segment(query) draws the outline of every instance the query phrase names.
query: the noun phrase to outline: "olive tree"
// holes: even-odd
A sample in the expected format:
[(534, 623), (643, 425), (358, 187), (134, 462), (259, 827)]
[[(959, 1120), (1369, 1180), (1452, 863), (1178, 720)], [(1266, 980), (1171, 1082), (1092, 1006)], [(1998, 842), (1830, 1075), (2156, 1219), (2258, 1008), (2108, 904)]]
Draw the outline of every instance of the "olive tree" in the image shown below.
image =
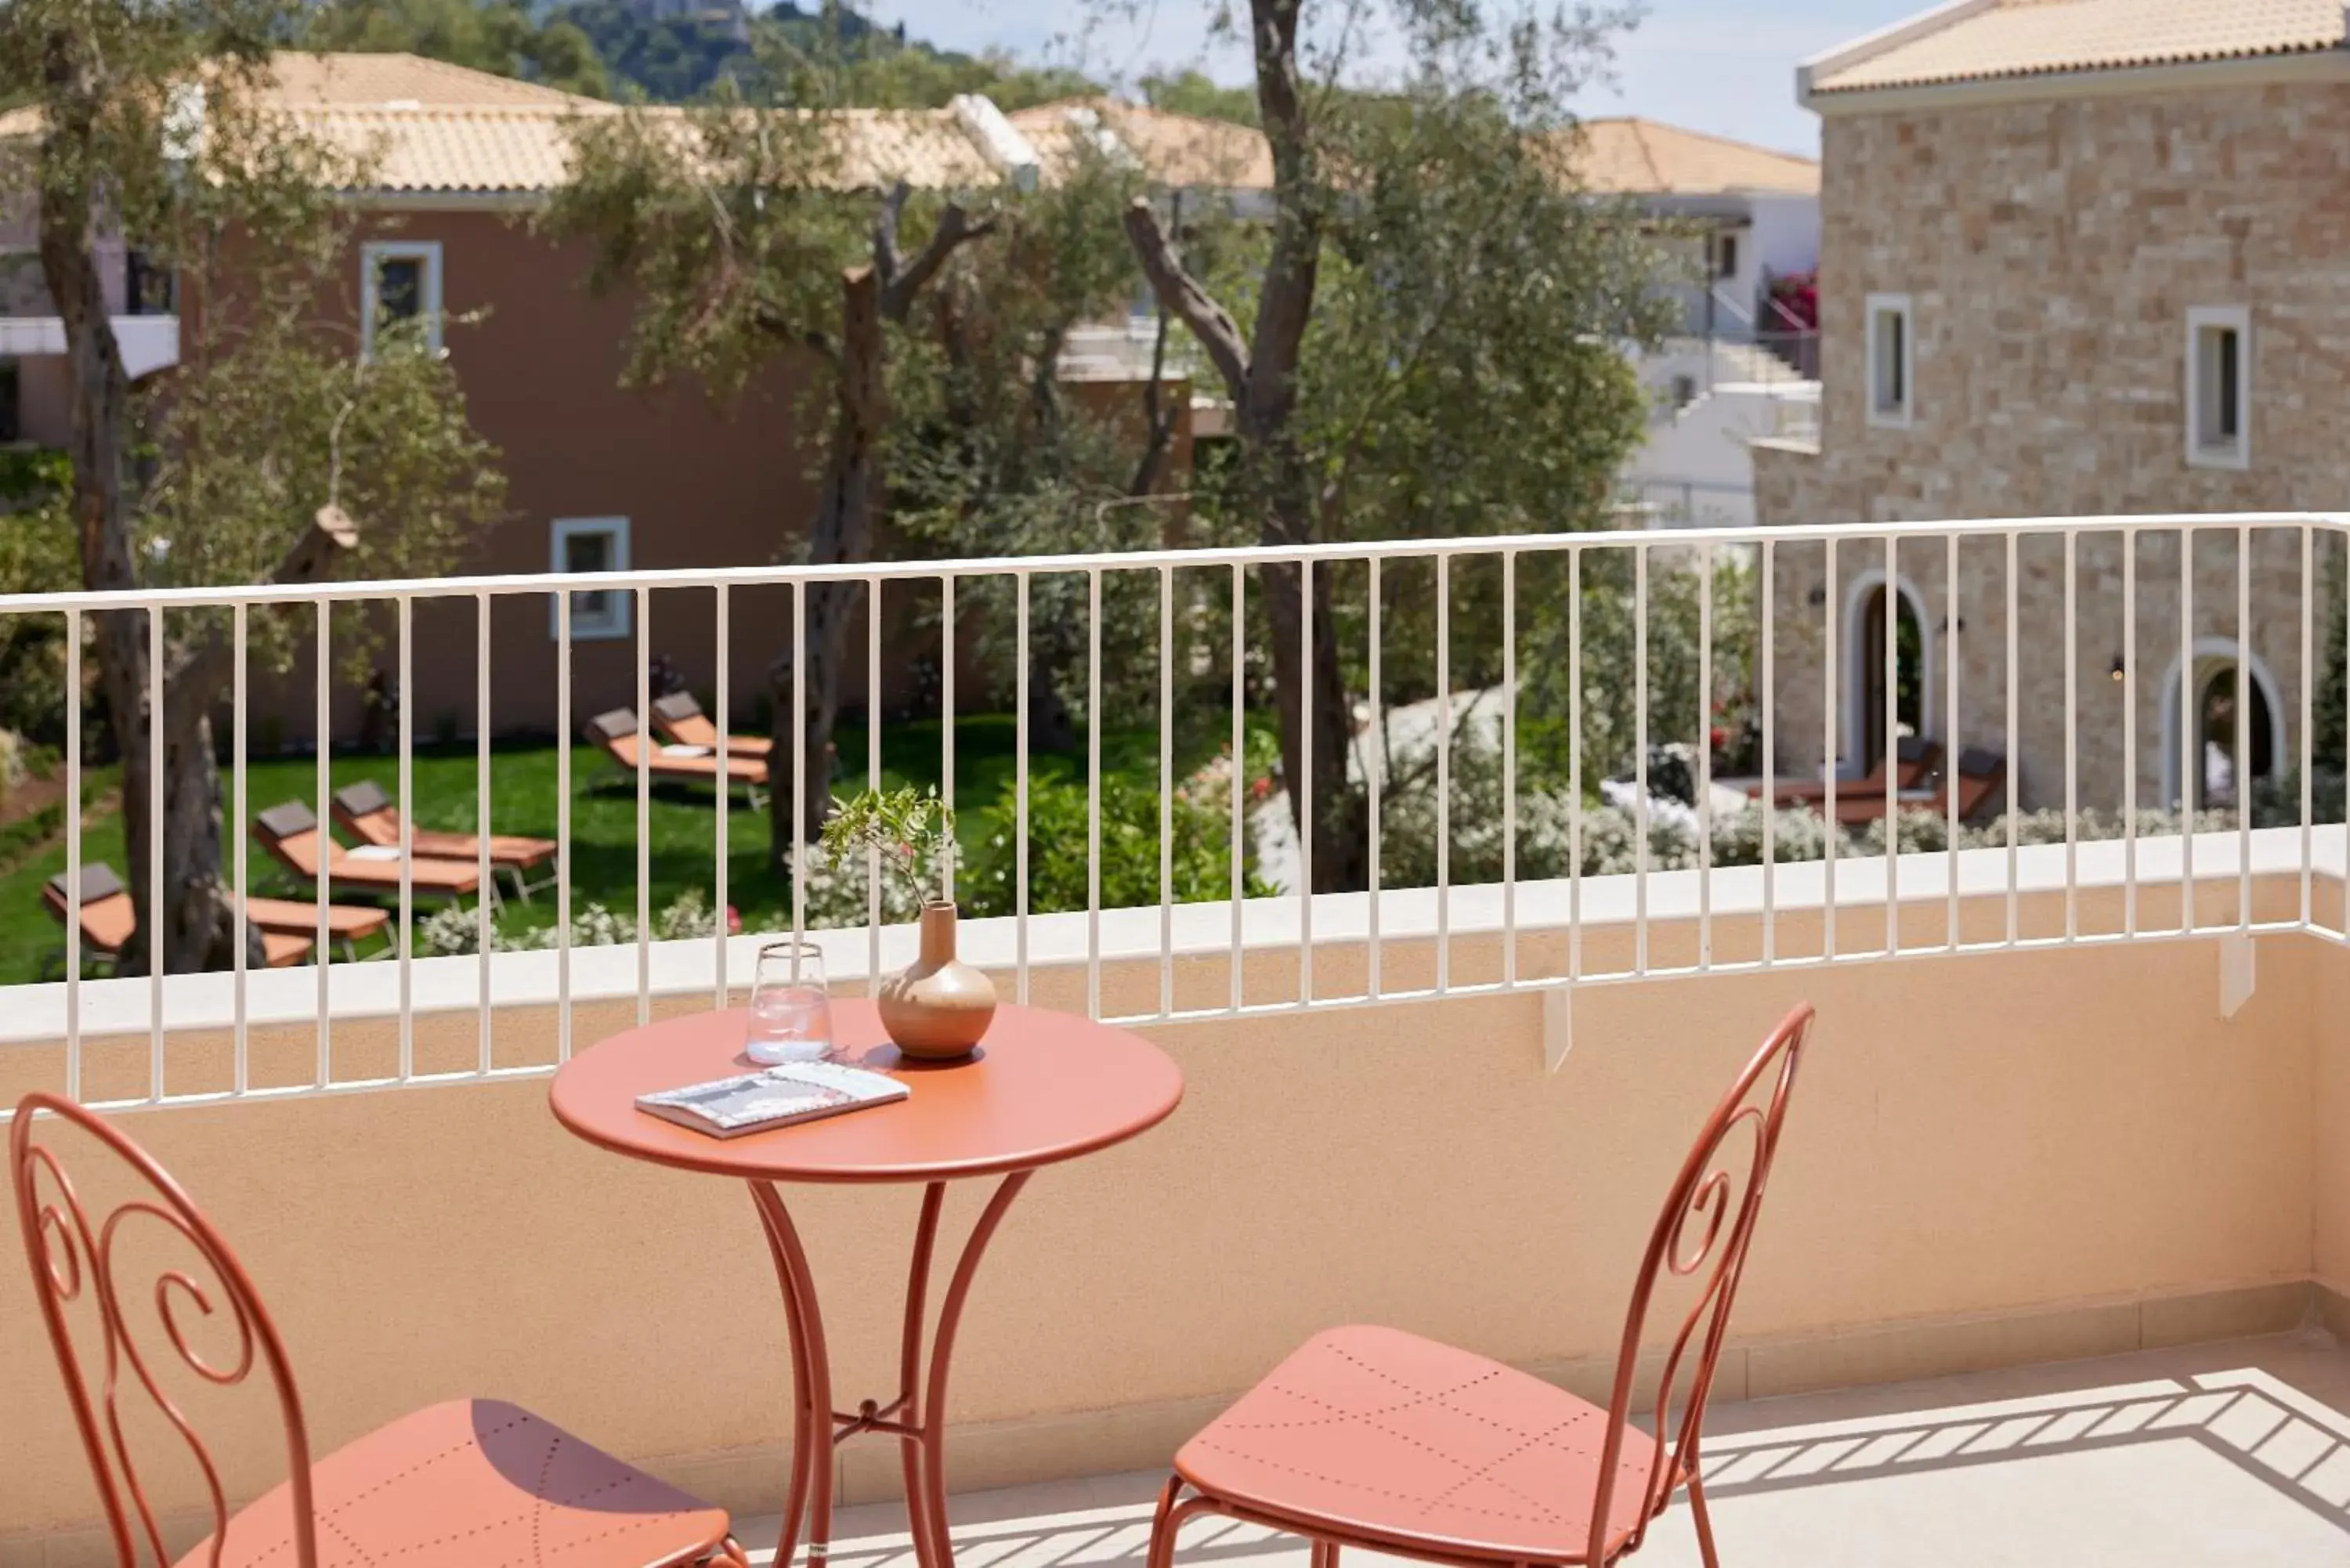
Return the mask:
[[(365, 187), (367, 160), (311, 140), (265, 104), (271, 47), (296, 19), (278, 0), (14, 0), (0, 36), (0, 99), (16, 101), (30, 130), (0, 151), (0, 188), (25, 191), (36, 205), (40, 275), (64, 332), (71, 404), (67, 497), (83, 586), (94, 591), (196, 583), (302, 584), (337, 574), (425, 574), (443, 568), (460, 539), (494, 521), (503, 502), (492, 451), (473, 432), (447, 364), (412, 341), (362, 358), (333, 296), (360, 214), (338, 193)], [(221, 878), (220, 787), (210, 715), (232, 657), (222, 617), (190, 612), (170, 619), (153, 670), (146, 614), (116, 608), (89, 618), (107, 724), (121, 754), (125, 826), (138, 931), (121, 957), (127, 969), (149, 968), (159, 938), (169, 970), (225, 967), (241, 941), (260, 953)], [(132, 389), (109, 317), (105, 267), (120, 244), (178, 276), (182, 351), (166, 398)], [(149, 907), (150, 870), (161, 859), (162, 908)], [(161, 792), (161, 840), (151, 838), (149, 802)]]

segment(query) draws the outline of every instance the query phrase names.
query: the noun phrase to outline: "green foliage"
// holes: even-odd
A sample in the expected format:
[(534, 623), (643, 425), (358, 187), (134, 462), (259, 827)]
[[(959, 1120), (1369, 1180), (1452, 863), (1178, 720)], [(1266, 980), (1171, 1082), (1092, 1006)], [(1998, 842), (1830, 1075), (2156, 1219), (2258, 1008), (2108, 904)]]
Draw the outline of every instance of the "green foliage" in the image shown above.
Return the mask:
[(1144, 101), (1153, 109), (1254, 127), (1260, 124), (1260, 109), (1253, 87), (1222, 87), (1193, 67), (1173, 71), (1161, 70), (1143, 75), (1135, 83)]
[(823, 825), (820, 844), (828, 862), (837, 866), (853, 866), (870, 857), (906, 897), (920, 902), (950, 874), (958, 852), (954, 814), (932, 788), (919, 790), (910, 785), (885, 792), (868, 788), (847, 799), (834, 797), (834, 811)]
[[(60, 452), (28, 449), (0, 451), (0, 594), (65, 592), (79, 587), (80, 570), (71, 522), (63, 499), (71, 479), (70, 465)], [(53, 745), (63, 742), (67, 617), (0, 616), (0, 727)]]
[[(1088, 827), (1095, 817), (1082, 780), (1031, 780), (1029, 805), (1029, 910), (1039, 913), (1088, 909)], [(1155, 788), (1128, 777), (1105, 772), (1099, 791), (1100, 858), (1099, 899), (1102, 909), (1155, 906), (1160, 898), (1159, 796)], [(1231, 896), (1229, 819), (1225, 813), (1178, 792), (1171, 804), (1171, 898), (1174, 902), (1215, 901)], [(1009, 788), (996, 808), (1000, 824), (957, 888), (962, 905), (973, 917), (1015, 913), (1017, 855), (1014, 801)], [(1274, 890), (1243, 866), (1243, 896), (1268, 897)]]
[(614, 85), (589, 32), (561, 13), (541, 14), (522, 0), (330, 0), (309, 13), (300, 36), (313, 49), (363, 52), (405, 51), (497, 75), (525, 78), (558, 89), (597, 97), (606, 97)]

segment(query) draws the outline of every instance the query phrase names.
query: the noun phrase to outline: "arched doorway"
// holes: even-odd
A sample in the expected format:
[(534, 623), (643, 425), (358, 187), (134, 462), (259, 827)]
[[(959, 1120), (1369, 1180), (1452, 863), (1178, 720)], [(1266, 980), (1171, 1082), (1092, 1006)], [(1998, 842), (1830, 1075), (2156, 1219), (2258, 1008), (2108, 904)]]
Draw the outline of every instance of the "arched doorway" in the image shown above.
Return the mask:
[(2248, 776), (2254, 784), (2273, 777), (2276, 763), (2273, 715), (2262, 680), (2252, 680), (2243, 682), (2249, 704), (2249, 724), (2244, 727), (2251, 754), (2249, 771), (2239, 767), (2238, 664), (2231, 658), (2199, 660), (2196, 672), (2195, 737), (2199, 767), (2196, 776), (2197, 800), (2199, 806), (2224, 807), (2239, 804), (2239, 780)]
[[(1932, 685), (1922, 607), (1906, 584), (1894, 593), (1881, 576), (1859, 586), (1848, 643), (1855, 666), (1849, 687), (1856, 705), (1848, 732), (1860, 743), (1856, 760), (1864, 772), (1880, 763), (1887, 753), (1886, 720), (1887, 639), (1894, 639), (1895, 715), (1900, 735), (1922, 735), (1927, 732), (1929, 695)], [(1895, 610), (1888, 625), (1888, 601)]]

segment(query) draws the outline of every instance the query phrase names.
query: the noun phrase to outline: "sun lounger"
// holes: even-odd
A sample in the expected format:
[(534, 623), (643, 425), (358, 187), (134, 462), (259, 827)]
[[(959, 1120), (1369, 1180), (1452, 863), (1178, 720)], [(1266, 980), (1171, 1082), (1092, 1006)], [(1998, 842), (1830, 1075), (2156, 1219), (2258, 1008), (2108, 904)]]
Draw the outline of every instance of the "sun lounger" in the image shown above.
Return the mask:
[[(718, 728), (690, 692), (678, 692), (653, 701), (650, 710), (653, 729), (668, 742), (706, 748), (714, 753), (719, 742)], [(731, 756), (766, 758), (772, 751), (772, 738), (754, 735), (728, 734), (725, 747)]]
[[(367, 845), (398, 850), (400, 846), (401, 812), (380, 784), (369, 779), (344, 787), (332, 794), (329, 806), (335, 822)], [(488, 840), (488, 857), (494, 869), (510, 876), (515, 893), (526, 901), (532, 892), (553, 885), (552, 875), (535, 881), (526, 880), (526, 874), (553, 860), (559, 846), (552, 839), (493, 834)], [(482, 841), (475, 834), (417, 827), (411, 829), (410, 847), (417, 856), (459, 860), (478, 866)]]
[[(712, 747), (674, 743), (654, 745), (645, 754), (645, 768), (650, 777), (666, 781), (740, 784), (745, 787), (754, 808), (764, 805), (769, 770), (765, 759), (738, 755), (719, 758)], [(587, 736), (631, 775), (638, 771), (639, 750), (648, 744), (631, 711), (621, 708), (598, 715), (584, 726)]]
[[(83, 958), (111, 965), (136, 932), (137, 919), (132, 897), (114, 869), (101, 862), (82, 867), (78, 916)], [(308, 930), (291, 930), (264, 920), (248, 902), (247, 918), (262, 930), (265, 961), (271, 968), (299, 964), (310, 956), (315, 940)], [(61, 922), (67, 920), (71, 904), (68, 876), (60, 873), (47, 879), (42, 891), (43, 905)], [(380, 911), (369, 911), (376, 915), (378, 928), (383, 922)]]
[(418, 856), (403, 863), (398, 850), (372, 845), (348, 850), (321, 830), (313, 813), (299, 802), (289, 801), (258, 815), (254, 823), (255, 836), (267, 853), (300, 877), (316, 880), (323, 862), (330, 885), (396, 896), (401, 885), (404, 865), (413, 894), (454, 898), (483, 889), (474, 862)]

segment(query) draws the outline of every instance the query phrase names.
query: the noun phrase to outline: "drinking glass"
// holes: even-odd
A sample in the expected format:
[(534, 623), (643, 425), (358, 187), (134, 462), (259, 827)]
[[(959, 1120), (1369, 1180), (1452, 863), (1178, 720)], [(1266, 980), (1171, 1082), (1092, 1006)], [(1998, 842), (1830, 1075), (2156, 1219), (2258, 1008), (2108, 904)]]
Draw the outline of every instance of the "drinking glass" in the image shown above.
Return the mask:
[(827, 989), (818, 947), (806, 940), (784, 940), (763, 945), (756, 960), (746, 1028), (746, 1055), (762, 1064), (822, 1060), (832, 1045)]

